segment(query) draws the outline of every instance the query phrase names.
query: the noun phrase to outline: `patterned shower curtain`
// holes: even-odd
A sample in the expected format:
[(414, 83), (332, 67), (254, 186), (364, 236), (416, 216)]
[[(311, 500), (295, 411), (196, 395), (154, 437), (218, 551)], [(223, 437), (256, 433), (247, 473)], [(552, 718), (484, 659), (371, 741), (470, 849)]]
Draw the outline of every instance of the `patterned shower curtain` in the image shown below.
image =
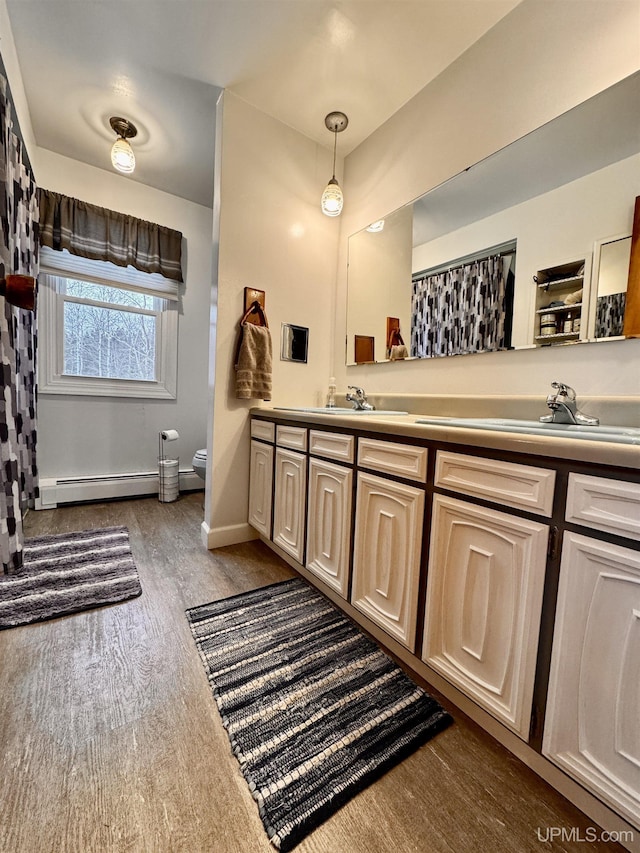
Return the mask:
[(505, 264), (502, 255), (487, 258), (443, 272), (414, 279), (412, 287), (411, 340), (411, 357), (425, 358), (505, 349), (506, 289)]
[[(22, 521), (25, 508), (32, 503), (37, 494), (35, 397), (36, 393), (35, 369), (36, 333), (34, 313), (12, 306), (0, 294), (0, 464), (2, 474), (0, 492), (0, 558), (4, 574), (14, 572), (22, 567), (23, 531)], [(37, 275), (38, 242), (38, 205), (34, 177), (23, 151), (23, 143), (13, 130), (7, 80), (0, 74), (0, 217), (2, 228), (0, 243), (0, 279), (10, 274)]]

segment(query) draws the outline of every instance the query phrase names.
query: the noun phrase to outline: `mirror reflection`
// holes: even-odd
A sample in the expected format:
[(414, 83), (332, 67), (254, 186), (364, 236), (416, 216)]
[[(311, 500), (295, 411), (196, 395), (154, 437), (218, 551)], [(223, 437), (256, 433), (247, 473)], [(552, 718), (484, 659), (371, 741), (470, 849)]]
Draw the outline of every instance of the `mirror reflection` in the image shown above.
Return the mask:
[(394, 358), (389, 328), (396, 328), (407, 351), (398, 357), (422, 358), (563, 344), (618, 337), (624, 306), (629, 244), (606, 235), (630, 235), (635, 195), (640, 195), (640, 119), (636, 106), (640, 98), (640, 73), (636, 73), (349, 238), (346, 364), (359, 363), (355, 348), (356, 337), (369, 340), (367, 352), (378, 362)]
[(590, 317), (590, 329), (594, 339), (603, 339), (622, 336), (631, 250), (631, 235), (624, 235), (619, 237), (596, 242), (594, 249), (593, 280), (596, 297), (593, 301), (592, 317)]
[(281, 323), (281, 360), (305, 363), (307, 362), (308, 348), (308, 336), (309, 328), (291, 324)]

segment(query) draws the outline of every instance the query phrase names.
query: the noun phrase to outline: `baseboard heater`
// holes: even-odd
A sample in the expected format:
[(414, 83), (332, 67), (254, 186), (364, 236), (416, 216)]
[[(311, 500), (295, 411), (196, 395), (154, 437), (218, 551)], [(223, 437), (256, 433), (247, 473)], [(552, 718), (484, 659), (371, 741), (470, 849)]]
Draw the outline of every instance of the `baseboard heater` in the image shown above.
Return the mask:
[[(145, 472), (58, 478), (41, 478), (39, 485), (40, 496), (36, 501), (36, 510), (52, 509), (61, 504), (153, 495), (158, 493), (158, 471)], [(190, 468), (179, 471), (180, 492), (201, 490), (205, 487), (202, 479)]]

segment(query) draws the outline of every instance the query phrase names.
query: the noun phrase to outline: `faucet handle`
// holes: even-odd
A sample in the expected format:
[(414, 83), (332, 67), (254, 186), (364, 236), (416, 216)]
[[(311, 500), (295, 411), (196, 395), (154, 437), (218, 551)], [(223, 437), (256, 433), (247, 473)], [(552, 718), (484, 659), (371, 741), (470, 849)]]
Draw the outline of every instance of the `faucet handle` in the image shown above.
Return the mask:
[(576, 397), (576, 393), (574, 389), (566, 384), (559, 382), (555, 381), (551, 383), (552, 387), (558, 391), (560, 395), (565, 396), (570, 400), (575, 401)]

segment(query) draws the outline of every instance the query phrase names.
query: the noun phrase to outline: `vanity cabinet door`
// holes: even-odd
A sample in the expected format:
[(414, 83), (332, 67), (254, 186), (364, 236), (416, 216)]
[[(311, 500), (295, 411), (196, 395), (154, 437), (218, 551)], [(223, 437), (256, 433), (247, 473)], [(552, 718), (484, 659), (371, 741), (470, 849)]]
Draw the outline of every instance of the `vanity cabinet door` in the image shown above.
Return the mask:
[(250, 456), (249, 517), (247, 522), (267, 538), (271, 538), (271, 523), (274, 447), (252, 439)]
[(304, 527), (306, 500), (306, 476), (307, 458), (300, 453), (276, 447), (275, 476), (273, 542), (301, 563), (303, 563), (304, 551)]
[(640, 552), (567, 532), (563, 546), (543, 747), (543, 754), (640, 829)]
[(309, 463), (309, 488), (306, 567), (346, 600), (348, 592), (348, 578), (351, 535), (351, 518), (353, 474), (351, 469), (312, 457)]
[(526, 741), (529, 731), (545, 572), (548, 529), (546, 525), (442, 496), (435, 496), (428, 575), (423, 660), (446, 679)]
[(358, 476), (356, 504), (352, 604), (413, 653), (415, 646), (419, 577), (424, 507), (424, 492), (420, 489), (360, 472)]

